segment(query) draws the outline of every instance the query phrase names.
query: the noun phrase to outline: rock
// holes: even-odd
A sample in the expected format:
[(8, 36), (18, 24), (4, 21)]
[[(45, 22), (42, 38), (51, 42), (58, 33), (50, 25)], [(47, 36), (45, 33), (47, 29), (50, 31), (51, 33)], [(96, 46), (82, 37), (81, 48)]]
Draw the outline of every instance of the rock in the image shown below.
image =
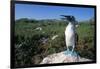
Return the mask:
[(38, 27), (34, 30), (40, 30), (41, 32), (42, 28), (40, 27)]
[(88, 61), (92, 61), (92, 60), (80, 57), (78, 54), (78, 56), (74, 56), (67, 54), (66, 56), (65, 51), (62, 52), (58, 53), (56, 53), (49, 55), (43, 59), (43, 61), (39, 64), (47, 64), (58, 63), (62, 63), (75, 62), (81, 62)]
[(54, 35), (52, 38), (52, 40), (53, 40), (58, 37), (58, 35)]

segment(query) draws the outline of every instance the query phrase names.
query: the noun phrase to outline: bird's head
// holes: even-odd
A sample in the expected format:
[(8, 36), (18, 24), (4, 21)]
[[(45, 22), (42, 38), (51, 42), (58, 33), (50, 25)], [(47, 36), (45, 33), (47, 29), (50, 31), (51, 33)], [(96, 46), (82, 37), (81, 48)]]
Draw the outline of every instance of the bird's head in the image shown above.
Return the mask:
[(62, 19), (66, 20), (66, 21), (71, 23), (75, 25), (76, 26), (78, 26), (78, 21), (76, 21), (75, 17), (71, 15), (60, 15), (64, 17)]

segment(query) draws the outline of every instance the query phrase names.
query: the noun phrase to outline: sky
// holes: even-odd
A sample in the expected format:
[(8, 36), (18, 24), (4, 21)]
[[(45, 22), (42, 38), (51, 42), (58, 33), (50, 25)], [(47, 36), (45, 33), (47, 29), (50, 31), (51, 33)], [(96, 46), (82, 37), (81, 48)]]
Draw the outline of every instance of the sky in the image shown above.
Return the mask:
[(27, 4), (16, 4), (15, 7), (15, 20), (18, 19), (22, 18), (37, 19), (59, 19), (62, 17), (59, 15), (71, 15), (75, 16), (76, 20), (78, 21), (82, 21), (87, 20), (93, 17), (94, 17), (94, 8), (90, 8), (76, 7), (72, 7), (64, 6), (66, 7), (59, 6), (55, 6), (41, 5), (37, 5), (31, 4), (33, 5)]

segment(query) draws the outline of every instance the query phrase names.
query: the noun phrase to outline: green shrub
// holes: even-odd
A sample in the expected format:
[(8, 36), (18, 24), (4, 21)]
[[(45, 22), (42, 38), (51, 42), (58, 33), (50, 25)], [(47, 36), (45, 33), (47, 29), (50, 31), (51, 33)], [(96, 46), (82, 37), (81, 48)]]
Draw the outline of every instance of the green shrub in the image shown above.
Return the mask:
[[(22, 20), (15, 22), (15, 65), (16, 67), (21, 66), (25, 66), (29, 65), (38, 64), (42, 61), (42, 59), (48, 55), (55, 53), (56, 53), (66, 50), (67, 48), (65, 44), (65, 36), (64, 34), (65, 28), (67, 25), (68, 24), (62, 21), (52, 21), (48, 20), (46, 21), (42, 20), (38, 21), (31, 21), (29, 22), (28, 20), (28, 24), (25, 20), (21, 21)], [(76, 49), (80, 56), (83, 57), (91, 59), (94, 59), (95, 57), (94, 40), (94, 26), (88, 23), (80, 23), (80, 25), (78, 29), (77, 27), (77, 32), (79, 36), (79, 39)], [(58, 35), (58, 37), (53, 40), (51, 39), (54, 35)], [(43, 29), (41, 30), (34, 30), (38, 27), (40, 27)], [(42, 42), (45, 40), (46, 38), (46, 42)]]

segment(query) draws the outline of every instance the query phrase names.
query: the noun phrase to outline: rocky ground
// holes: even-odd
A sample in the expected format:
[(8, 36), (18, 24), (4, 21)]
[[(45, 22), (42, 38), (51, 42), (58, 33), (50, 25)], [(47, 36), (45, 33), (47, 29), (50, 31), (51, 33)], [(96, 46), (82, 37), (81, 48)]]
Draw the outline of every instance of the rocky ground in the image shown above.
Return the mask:
[(69, 54), (65, 54), (65, 51), (58, 53), (56, 53), (49, 55), (43, 59), (43, 61), (39, 64), (45, 64), (58, 63), (62, 63), (75, 62), (79, 62), (92, 61), (92, 60), (81, 57), (78, 55), (77, 56), (73, 55), (73, 56)]

